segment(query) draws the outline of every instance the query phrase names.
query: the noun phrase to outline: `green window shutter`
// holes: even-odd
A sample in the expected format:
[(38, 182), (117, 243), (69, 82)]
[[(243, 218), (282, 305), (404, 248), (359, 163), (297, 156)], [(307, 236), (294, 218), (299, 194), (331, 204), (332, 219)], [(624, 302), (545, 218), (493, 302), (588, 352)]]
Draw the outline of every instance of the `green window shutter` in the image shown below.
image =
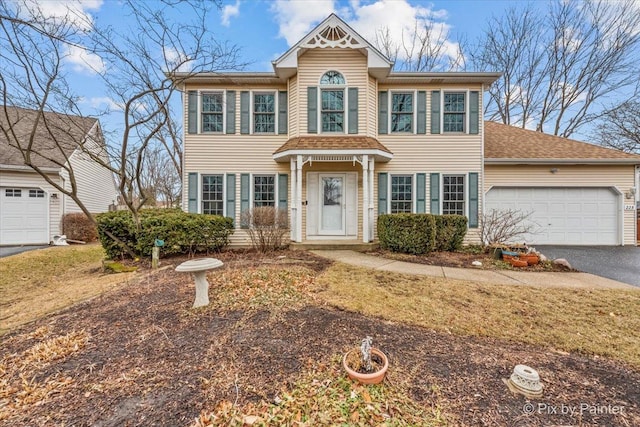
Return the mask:
[(278, 208), (286, 210), (288, 209), (288, 174), (278, 174)]
[(188, 213), (198, 213), (198, 206), (197, 202), (198, 198), (198, 173), (188, 173)]
[(236, 91), (227, 91), (226, 96), (226, 134), (235, 134), (235, 123), (236, 101)]
[(440, 112), (440, 91), (432, 91), (431, 98), (431, 134), (440, 134), (440, 119), (441, 121)]
[(416, 122), (417, 126), (417, 134), (426, 134), (426, 113), (427, 115), (426, 106), (426, 91), (418, 91), (417, 96), (417, 118)]
[(440, 202), (439, 198), (440, 192), (440, 173), (430, 173), (430, 213), (436, 215), (440, 213)]
[(479, 134), (479, 91), (473, 91), (469, 93), (469, 134)]
[[(250, 209), (250, 174), (241, 174), (240, 192), (241, 198), (241, 219), (242, 217), (242, 213)], [(248, 228), (248, 224), (245, 222), (241, 222), (241, 228)]]
[(278, 134), (288, 134), (288, 95), (286, 91), (278, 91)]
[(236, 202), (236, 174), (227, 174), (226, 179), (226, 216), (235, 220)]
[(348, 134), (358, 134), (358, 88), (348, 88), (348, 115)]
[(416, 213), (426, 213), (426, 202), (425, 198), (426, 190), (426, 173), (418, 173), (416, 176)]
[(198, 129), (197, 128), (197, 118), (198, 100), (197, 91), (188, 91), (188, 133), (193, 134), (197, 133)]
[(479, 224), (479, 186), (478, 173), (469, 173), (469, 219), (469, 228), (477, 228)]
[(380, 91), (378, 97), (379, 108), (378, 119), (378, 134), (388, 134), (388, 91)]
[(307, 122), (308, 126), (307, 133), (318, 133), (318, 125), (317, 102), (318, 100), (317, 87), (307, 87), (307, 94), (308, 98), (307, 101)]
[(240, 110), (241, 108), (240, 115), (240, 134), (249, 134), (250, 124), (250, 93), (247, 91), (242, 91), (240, 97)]
[(387, 213), (387, 211), (388, 175), (387, 173), (378, 173), (378, 213), (383, 214)]

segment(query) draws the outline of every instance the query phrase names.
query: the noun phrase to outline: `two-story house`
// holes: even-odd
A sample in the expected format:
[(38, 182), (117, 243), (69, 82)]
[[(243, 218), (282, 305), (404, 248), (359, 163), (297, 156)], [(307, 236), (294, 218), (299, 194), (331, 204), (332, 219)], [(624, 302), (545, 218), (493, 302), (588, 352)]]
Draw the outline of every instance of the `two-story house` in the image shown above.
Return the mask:
[[(259, 206), (277, 206), (288, 210), (292, 242), (372, 242), (376, 237), (376, 220), (380, 213), (418, 212), (466, 215), (469, 220), (468, 242), (479, 241), (478, 226), (486, 199), (497, 208), (535, 208), (544, 212), (541, 222), (557, 210), (575, 210), (574, 204), (549, 205), (549, 192), (528, 190), (555, 187), (561, 200), (582, 203), (585, 196), (595, 196), (614, 224), (603, 222), (604, 233), (581, 234), (569, 242), (555, 232), (542, 239), (540, 243), (613, 244), (635, 244), (635, 222), (623, 216), (623, 191), (633, 187), (634, 166), (640, 163), (640, 156), (611, 153), (612, 168), (604, 173), (611, 179), (603, 184), (591, 182), (592, 189), (566, 190), (567, 181), (559, 181), (558, 166), (563, 160), (543, 147), (563, 139), (551, 137), (532, 151), (524, 146), (531, 132), (493, 123), (485, 125), (483, 118), (483, 92), (501, 75), (497, 73), (437, 72), (429, 73), (393, 72), (393, 63), (335, 15), (331, 15), (273, 63), (274, 72), (175, 74), (175, 80), (184, 94), (184, 176), (183, 209), (192, 212), (224, 215), (235, 219), (236, 228), (231, 245), (247, 245), (250, 241), (240, 222), (241, 212)], [(579, 163), (572, 159), (562, 171), (578, 187), (583, 177), (594, 173), (587, 165), (570, 173)], [(601, 155), (612, 151), (575, 141), (568, 141), (585, 147), (584, 155), (593, 157), (593, 165), (602, 166)], [(495, 131), (489, 158), (485, 159), (488, 131)], [(530, 159), (535, 160), (531, 170), (521, 169)], [(542, 159), (528, 157), (542, 153)], [(517, 148), (521, 139), (524, 152)], [(543, 176), (536, 178), (537, 168)]]

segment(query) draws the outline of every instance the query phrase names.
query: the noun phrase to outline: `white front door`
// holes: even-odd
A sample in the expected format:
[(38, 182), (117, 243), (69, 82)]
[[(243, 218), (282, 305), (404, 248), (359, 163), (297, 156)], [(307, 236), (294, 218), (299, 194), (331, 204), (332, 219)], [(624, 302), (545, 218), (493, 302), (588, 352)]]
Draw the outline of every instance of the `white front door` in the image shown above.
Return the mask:
[(345, 193), (345, 174), (320, 174), (319, 179), (320, 188), (319, 195), (319, 201), (320, 211), (319, 209), (320, 221), (319, 234), (326, 235), (345, 235), (345, 216), (346, 212)]
[(322, 172), (308, 172), (307, 177), (307, 237), (320, 239), (327, 236), (345, 236), (351, 238), (357, 237), (358, 210), (357, 187), (357, 173), (347, 172), (340, 173)]

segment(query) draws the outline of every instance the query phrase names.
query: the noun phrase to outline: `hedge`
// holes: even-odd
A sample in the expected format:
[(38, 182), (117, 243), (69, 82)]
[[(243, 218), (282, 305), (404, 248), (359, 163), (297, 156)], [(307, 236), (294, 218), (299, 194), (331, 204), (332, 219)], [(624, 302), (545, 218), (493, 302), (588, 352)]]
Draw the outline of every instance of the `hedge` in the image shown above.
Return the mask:
[(436, 227), (436, 241), (435, 250), (440, 251), (455, 251), (461, 249), (467, 230), (468, 217), (460, 215), (435, 215)]
[(459, 215), (406, 214), (383, 214), (378, 217), (378, 237), (382, 248), (397, 252), (413, 254), (424, 254), (435, 250), (440, 251), (454, 251), (460, 249), (467, 231), (467, 218)]
[(62, 231), (65, 236), (66, 234), (67, 239), (91, 242), (97, 240), (98, 235), (96, 225), (83, 213), (68, 213), (63, 216), (62, 221)]
[(127, 256), (127, 252), (116, 242), (106, 234), (107, 230), (126, 244), (130, 250), (139, 256), (150, 256), (156, 239), (164, 240), (164, 245), (160, 249), (161, 255), (182, 254), (190, 254), (207, 251), (217, 251), (225, 247), (229, 242), (229, 237), (233, 232), (233, 219), (219, 216), (187, 213), (174, 209), (145, 209), (140, 212), (140, 230), (138, 231), (132, 215), (129, 211), (123, 211), (104, 213), (97, 216), (99, 237), (102, 245), (108, 257), (115, 258)]
[(430, 252), (435, 249), (435, 239), (436, 235), (434, 215), (428, 214), (383, 214), (378, 217), (378, 237), (382, 248), (396, 252), (400, 252), (412, 254), (422, 254)]

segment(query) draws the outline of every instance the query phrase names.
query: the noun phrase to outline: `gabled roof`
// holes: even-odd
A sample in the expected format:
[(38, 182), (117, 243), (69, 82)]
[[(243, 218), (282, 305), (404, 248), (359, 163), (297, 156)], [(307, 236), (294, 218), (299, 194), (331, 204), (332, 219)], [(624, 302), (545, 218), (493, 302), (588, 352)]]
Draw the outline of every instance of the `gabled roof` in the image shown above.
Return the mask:
[(490, 121), (485, 121), (484, 137), (485, 141), (484, 154), (486, 164), (528, 164), (577, 163), (581, 164), (592, 163), (607, 163), (640, 164), (640, 156), (588, 143), (529, 130)]
[[(64, 164), (66, 160), (83, 141), (88, 133), (97, 124), (97, 119), (62, 114), (51, 112), (44, 112), (43, 116), (37, 126), (33, 142), (31, 158), (34, 165), (43, 168), (60, 168), (60, 164)], [(16, 145), (13, 137), (7, 138), (4, 132), (11, 127), (21, 147), (26, 148), (29, 142), (38, 111), (14, 107), (0, 107), (0, 166), (24, 166), (24, 159), (20, 150)]]
[(357, 49), (367, 57), (369, 73), (378, 78), (386, 77), (392, 69), (393, 63), (378, 50), (336, 15), (332, 13), (297, 43), (281, 56), (273, 62), (274, 71), (279, 76), (285, 78), (291, 77), (297, 72), (298, 58), (309, 49), (318, 48), (344, 48)]

